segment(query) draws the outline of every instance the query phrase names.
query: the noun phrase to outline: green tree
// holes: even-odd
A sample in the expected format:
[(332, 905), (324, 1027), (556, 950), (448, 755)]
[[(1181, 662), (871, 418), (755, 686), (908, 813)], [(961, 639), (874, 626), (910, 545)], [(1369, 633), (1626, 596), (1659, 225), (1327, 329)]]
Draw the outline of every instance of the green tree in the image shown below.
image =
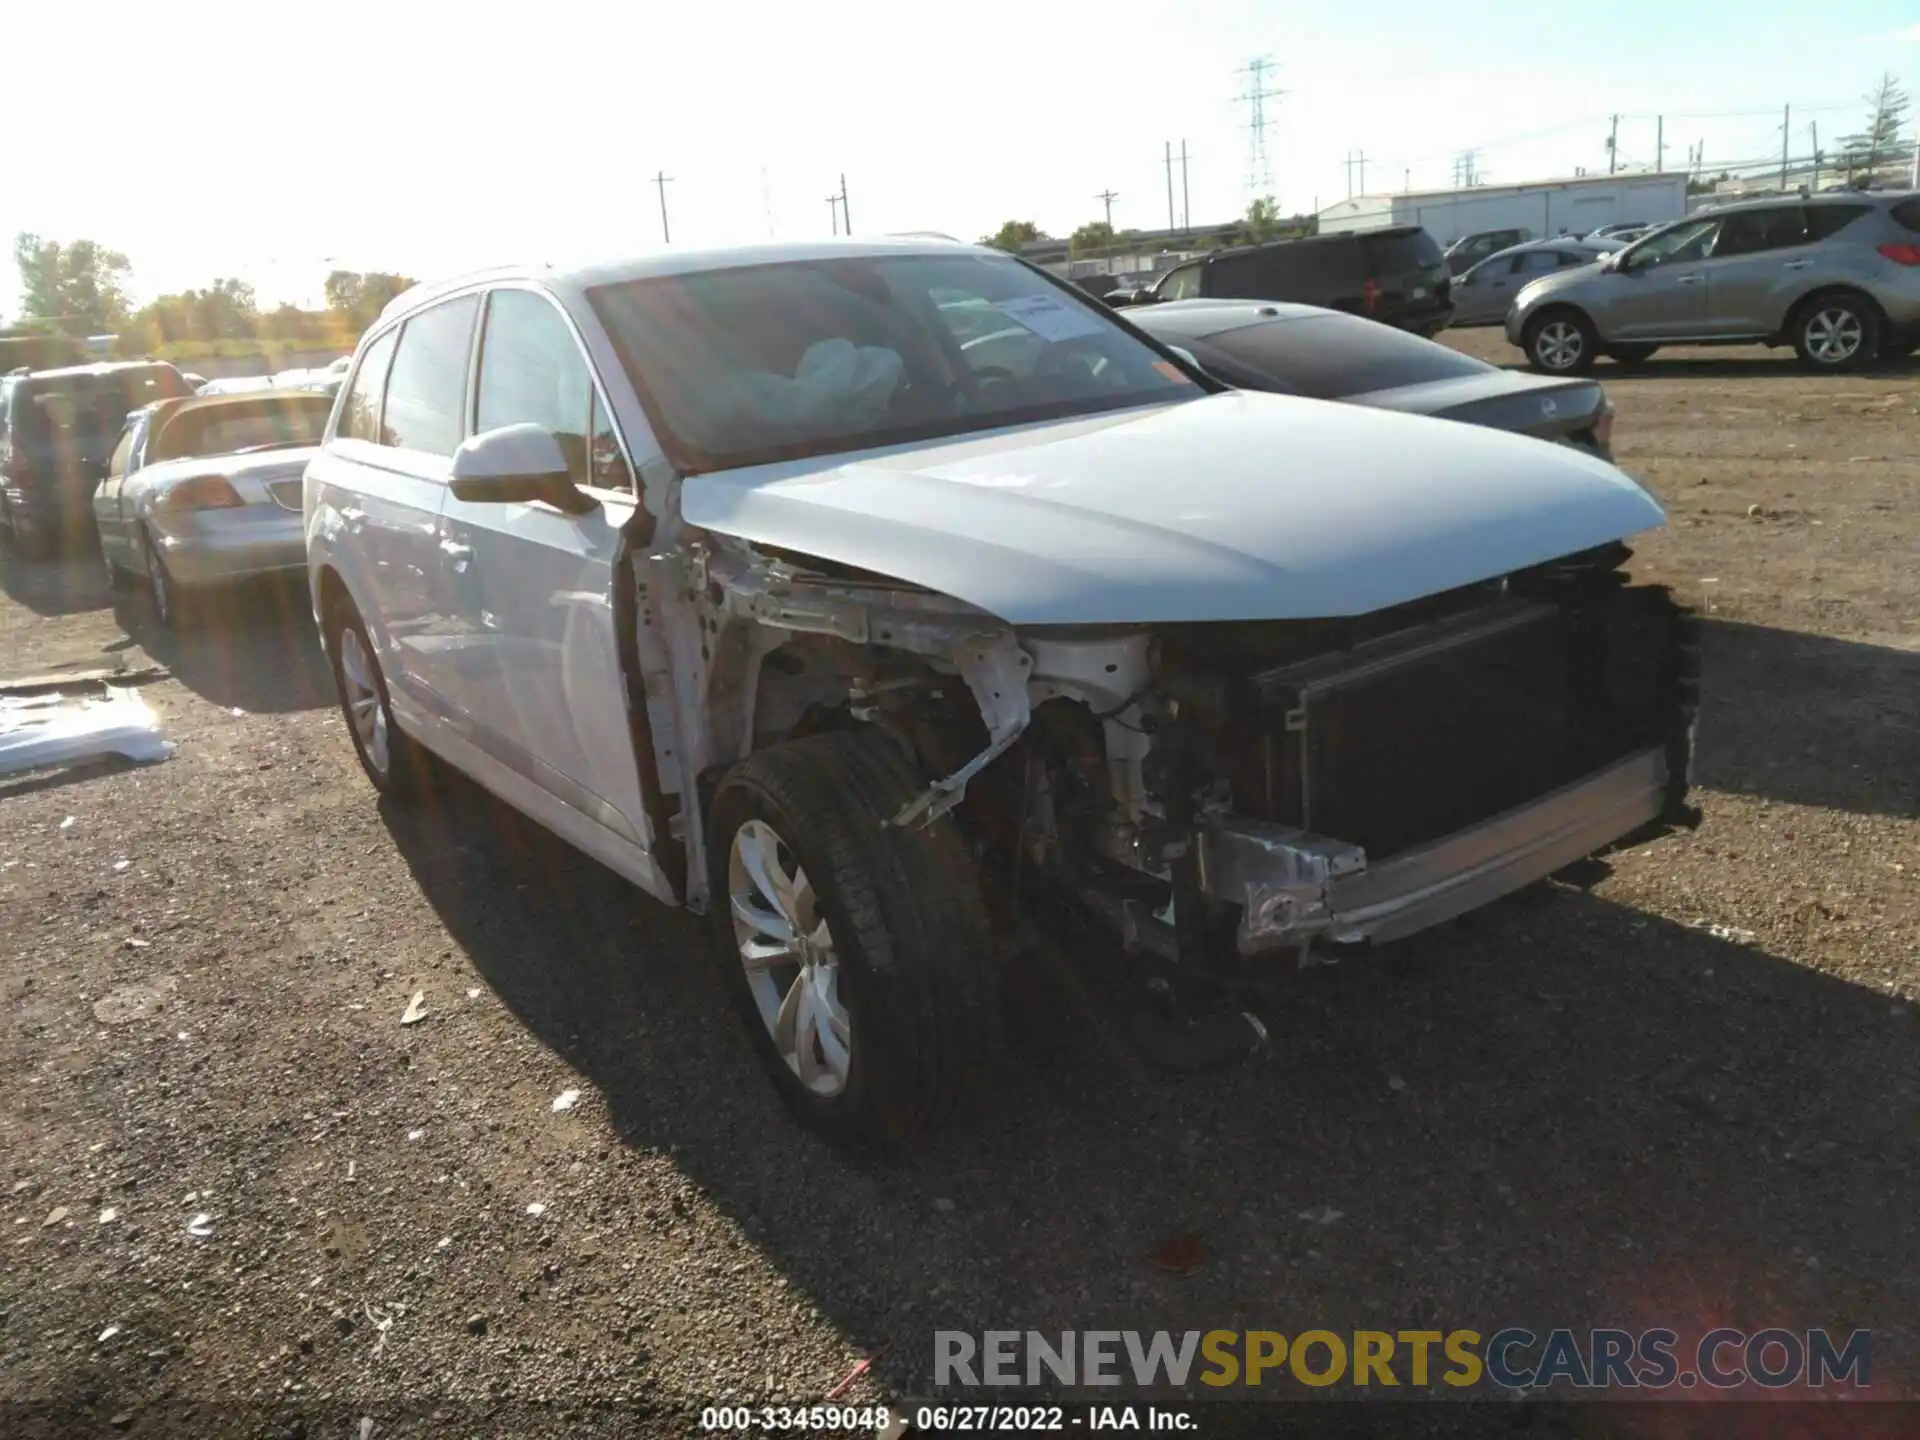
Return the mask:
[(1276, 200), (1271, 195), (1254, 199), (1250, 204), (1236, 231), (1236, 242), (1244, 244), (1259, 244), (1276, 238), (1282, 228)]
[(983, 244), (1016, 254), (1025, 245), (1047, 238), (1037, 225), (1031, 221), (1009, 220), (1003, 224), (994, 235), (982, 238)]
[(1108, 249), (1115, 243), (1115, 233), (1112, 226), (1104, 221), (1093, 221), (1081, 226), (1072, 233), (1069, 240), (1069, 252), (1076, 257), (1092, 252)]
[(1871, 179), (1883, 165), (1896, 165), (1910, 157), (1910, 142), (1906, 139), (1909, 97), (1891, 73), (1884, 73), (1874, 91), (1863, 98), (1868, 107), (1869, 121), (1862, 132), (1841, 138), (1838, 143), (1841, 162), (1856, 179)]
[(129, 307), (124, 287), (132, 268), (125, 254), (104, 248), (85, 238), (64, 245), (24, 231), (16, 236), (14, 254), (20, 277), (25, 315), (54, 322), (69, 333), (85, 334), (109, 331), (127, 320)]
[(418, 283), (412, 278), (385, 272), (357, 272), (334, 269), (326, 278), (323, 288), (329, 310), (349, 320), (355, 330), (363, 330), (372, 323), (391, 299)]

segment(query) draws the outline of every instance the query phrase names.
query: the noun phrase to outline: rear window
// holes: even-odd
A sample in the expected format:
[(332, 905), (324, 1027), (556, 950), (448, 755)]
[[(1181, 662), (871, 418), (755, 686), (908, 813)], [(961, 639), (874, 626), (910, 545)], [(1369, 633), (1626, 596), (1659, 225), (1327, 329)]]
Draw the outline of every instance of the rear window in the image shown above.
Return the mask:
[(333, 406), (328, 398), (315, 394), (284, 394), (238, 403), (190, 407), (167, 424), (151, 445), (147, 463), (169, 459), (228, 455), (247, 450), (317, 445)]
[(1445, 258), (1439, 245), (1427, 231), (1422, 229), (1360, 236), (1369, 272), (1376, 273), (1418, 269), (1444, 266)]
[(1814, 241), (1823, 240), (1833, 235), (1872, 209), (1869, 204), (1812, 204), (1805, 207), (1806, 226), (1808, 238)]
[(1894, 220), (1910, 231), (1920, 234), (1920, 197), (1914, 197), (1903, 201), (1892, 207), (1889, 213)]
[(1494, 368), (1450, 349), (1389, 326), (1346, 315), (1331, 314), (1309, 318), (1268, 321), (1214, 335), (1192, 347), (1205, 364), (1205, 351), (1217, 351), (1229, 360), (1222, 378), (1236, 378), (1229, 372), (1250, 370), (1283, 382), (1294, 393), (1317, 399), (1338, 399), (1358, 394), (1484, 374)]

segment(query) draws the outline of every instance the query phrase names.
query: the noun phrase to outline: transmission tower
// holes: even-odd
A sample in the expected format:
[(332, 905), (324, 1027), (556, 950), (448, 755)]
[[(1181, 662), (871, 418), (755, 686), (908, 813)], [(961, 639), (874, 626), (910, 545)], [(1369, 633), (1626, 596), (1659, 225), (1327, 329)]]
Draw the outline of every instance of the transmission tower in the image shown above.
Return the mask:
[(1248, 108), (1249, 157), (1247, 186), (1250, 197), (1259, 198), (1271, 193), (1273, 186), (1272, 171), (1266, 144), (1266, 136), (1271, 123), (1266, 110), (1266, 100), (1282, 97), (1286, 91), (1267, 88), (1273, 63), (1269, 57), (1257, 57), (1234, 73), (1247, 76), (1245, 92), (1235, 97), (1235, 103), (1245, 103)]

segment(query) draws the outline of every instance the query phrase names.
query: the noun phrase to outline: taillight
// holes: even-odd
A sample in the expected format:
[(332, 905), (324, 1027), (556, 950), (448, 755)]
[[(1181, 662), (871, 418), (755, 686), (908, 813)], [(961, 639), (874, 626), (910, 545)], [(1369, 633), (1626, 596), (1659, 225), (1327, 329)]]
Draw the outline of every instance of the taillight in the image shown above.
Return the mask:
[(199, 476), (180, 481), (170, 487), (156, 503), (157, 507), (173, 512), (195, 511), (242, 507), (245, 503), (226, 479), (219, 476)]
[(1604, 403), (1591, 429), (1596, 446), (1602, 449), (1610, 449), (1611, 436), (1615, 415), (1613, 404), (1609, 401)]
[(1890, 243), (1878, 247), (1880, 254), (1898, 264), (1905, 266), (1920, 266), (1920, 244), (1908, 244)]
[(1377, 310), (1381, 292), (1378, 282), (1370, 277), (1365, 280), (1363, 290), (1364, 309), (1367, 314), (1372, 315)]

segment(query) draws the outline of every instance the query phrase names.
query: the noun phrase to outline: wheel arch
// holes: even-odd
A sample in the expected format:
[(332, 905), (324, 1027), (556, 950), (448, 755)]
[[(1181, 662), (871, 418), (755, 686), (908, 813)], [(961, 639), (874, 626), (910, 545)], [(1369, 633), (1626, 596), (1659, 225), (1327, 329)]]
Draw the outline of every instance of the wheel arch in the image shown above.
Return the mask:
[(1854, 284), (1840, 282), (1821, 285), (1803, 294), (1788, 307), (1782, 331), (1783, 337), (1790, 341), (1807, 312), (1815, 305), (1826, 300), (1844, 298), (1860, 303), (1871, 312), (1883, 327), (1887, 318), (1884, 310), (1869, 292)]

